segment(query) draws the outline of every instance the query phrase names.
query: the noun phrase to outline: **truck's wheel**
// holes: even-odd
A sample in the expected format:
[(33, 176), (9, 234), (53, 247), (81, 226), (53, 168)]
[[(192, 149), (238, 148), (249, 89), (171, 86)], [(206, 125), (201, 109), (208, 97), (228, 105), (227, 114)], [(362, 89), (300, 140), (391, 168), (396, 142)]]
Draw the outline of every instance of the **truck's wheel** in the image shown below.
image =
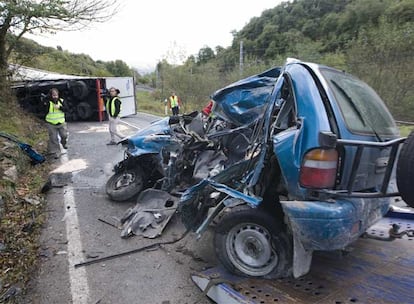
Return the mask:
[(79, 100), (81, 100), (85, 98), (88, 94), (89, 92), (88, 87), (84, 81), (78, 80), (76, 81), (72, 81), (69, 83), (69, 87), (73, 97)]
[(402, 198), (408, 206), (414, 207), (414, 191), (413, 187), (414, 173), (414, 131), (412, 131), (406, 140), (402, 147), (397, 164), (397, 183), (398, 189)]
[(131, 199), (143, 190), (144, 186), (144, 174), (142, 169), (138, 166), (134, 167), (135, 168), (126, 169), (122, 172), (116, 173), (107, 181), (106, 186), (106, 193), (112, 200), (117, 201), (125, 201)]
[(92, 110), (91, 105), (85, 102), (81, 102), (76, 106), (76, 110), (78, 117), (84, 120), (89, 119), (92, 114)]
[(281, 224), (276, 221), (277, 220), (264, 211), (256, 209), (246, 210), (231, 212), (223, 217), (216, 228), (214, 240), (216, 253), (217, 257), (228, 270), (238, 275), (274, 279), (289, 276), (292, 264), (292, 246), (291, 241), (287, 234), (283, 229)]

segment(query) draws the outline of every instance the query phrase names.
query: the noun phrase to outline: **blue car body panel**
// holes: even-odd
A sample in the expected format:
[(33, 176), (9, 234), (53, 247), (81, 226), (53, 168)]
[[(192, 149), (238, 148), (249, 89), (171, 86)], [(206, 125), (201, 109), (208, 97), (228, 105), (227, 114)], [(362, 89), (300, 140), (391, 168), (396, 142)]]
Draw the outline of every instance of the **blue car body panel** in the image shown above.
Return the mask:
[[(153, 135), (151, 136), (135, 136), (129, 139), (130, 140), (128, 152), (129, 153), (134, 156), (137, 156), (145, 154), (151, 154), (158, 153), (165, 147), (173, 143), (171, 136), (165, 135)], [(181, 143), (177, 142), (175, 143), (178, 145)]]
[(146, 154), (158, 154), (162, 149), (164, 147), (171, 143), (172, 139), (169, 135), (170, 131), (169, 121), (169, 117), (164, 118), (154, 122), (147, 127), (137, 132), (133, 135), (128, 138), (128, 146), (127, 153), (133, 156), (138, 156)]
[(337, 199), (333, 202), (311, 201), (281, 201), (282, 206), (289, 219), (290, 224), (296, 236), (298, 235), (305, 248), (311, 250), (331, 250), (342, 249), (348, 244), (354, 241), (369, 227), (374, 223), (380, 220), (389, 210), (390, 198), (354, 198), (352, 199)]
[(223, 119), (231, 122), (238, 126), (253, 123), (258, 117), (262, 116), (267, 106), (268, 99), (274, 88), (275, 83), (280, 73), (280, 68), (276, 67), (257, 75), (255, 75), (239, 81), (215, 92), (211, 97), (215, 101), (216, 105), (214, 110), (214, 114), (219, 116)]

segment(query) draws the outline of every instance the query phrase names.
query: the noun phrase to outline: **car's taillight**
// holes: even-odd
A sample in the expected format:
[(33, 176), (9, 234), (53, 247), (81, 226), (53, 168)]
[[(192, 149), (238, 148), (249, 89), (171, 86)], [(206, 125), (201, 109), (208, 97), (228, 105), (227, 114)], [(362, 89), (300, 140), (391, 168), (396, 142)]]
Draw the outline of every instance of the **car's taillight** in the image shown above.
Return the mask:
[(333, 149), (315, 149), (305, 154), (300, 171), (300, 185), (307, 188), (332, 188), (335, 184), (336, 175), (338, 162), (338, 152)]

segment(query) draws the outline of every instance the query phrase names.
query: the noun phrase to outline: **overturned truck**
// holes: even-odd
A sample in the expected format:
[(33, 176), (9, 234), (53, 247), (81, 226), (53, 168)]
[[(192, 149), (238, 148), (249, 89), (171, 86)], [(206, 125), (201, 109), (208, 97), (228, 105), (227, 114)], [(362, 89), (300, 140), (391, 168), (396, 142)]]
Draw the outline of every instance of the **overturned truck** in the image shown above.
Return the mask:
[(57, 88), (69, 109), (66, 115), (67, 121), (97, 120), (100, 121), (105, 120), (104, 98), (109, 89), (112, 85), (120, 90), (120, 97), (123, 102), (123, 106), (121, 116), (124, 116), (136, 114), (134, 82), (132, 77), (86, 77), (67, 75), (62, 75), (43, 71), (40, 74), (37, 70), (33, 73), (34, 69), (25, 69), (25, 77), (21, 77), (15, 80), (12, 85), (12, 89), (16, 96), (21, 107), (27, 111), (34, 114), (39, 117), (43, 117), (45, 112), (44, 105), (44, 101), (48, 98), (48, 94), (51, 88)]

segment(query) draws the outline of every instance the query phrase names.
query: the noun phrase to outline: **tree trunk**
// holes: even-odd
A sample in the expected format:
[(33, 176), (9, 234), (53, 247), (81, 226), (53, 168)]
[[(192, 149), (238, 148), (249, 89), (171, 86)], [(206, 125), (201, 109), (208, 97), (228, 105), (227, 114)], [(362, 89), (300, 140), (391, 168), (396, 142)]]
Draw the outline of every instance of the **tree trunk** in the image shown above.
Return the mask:
[(4, 88), (5, 89), (9, 87), (8, 78), (8, 60), (7, 51), (6, 40), (7, 34), (9, 27), (10, 22), (10, 18), (6, 17), (4, 21), (0, 28), (0, 88), (0, 92), (4, 92)]
[[(3, 43), (0, 38), (0, 95), (4, 95), (5, 91), (10, 89), (9, 80), (9, 76), (8, 65), (7, 60), (4, 55), (5, 54), (3, 44)], [(4, 101), (1, 97), (0, 102), (0, 103), (4, 103)]]

